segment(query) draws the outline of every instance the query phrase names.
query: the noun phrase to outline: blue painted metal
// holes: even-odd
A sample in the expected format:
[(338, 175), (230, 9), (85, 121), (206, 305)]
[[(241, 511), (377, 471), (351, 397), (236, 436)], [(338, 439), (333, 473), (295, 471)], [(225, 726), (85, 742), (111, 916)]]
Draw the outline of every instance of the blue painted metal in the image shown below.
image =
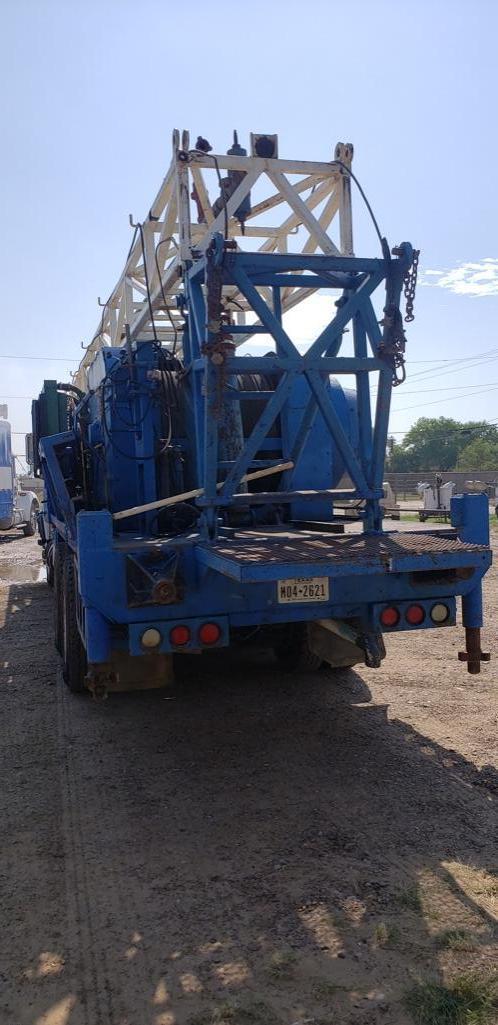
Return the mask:
[[(451, 501), (451, 522), (457, 528), (458, 534), (462, 541), (489, 546), (489, 502), (486, 494), (465, 494), (453, 497)], [(462, 599), (462, 620), (465, 628), (480, 628), (483, 624), (483, 608), (481, 584), (479, 580), (477, 586), (468, 591)]]
[[(379, 260), (314, 254), (243, 253), (228, 247), (218, 234), (209, 249), (184, 267), (184, 363), (171, 391), (170, 369), (155, 342), (143, 341), (99, 352), (90, 371), (90, 393), (76, 410), (73, 431), (42, 440), (41, 452), (52, 528), (65, 536), (77, 554), (82, 635), (91, 664), (107, 664), (115, 649), (142, 656), (141, 634), (149, 626), (161, 633), (160, 652), (171, 651), (169, 636), (173, 626), (188, 623), (192, 634), (186, 650), (196, 648), (198, 627), (208, 619), (220, 624), (221, 646), (229, 643), (231, 629), (309, 621), (327, 617), (351, 620), (378, 632), (380, 610), (385, 602), (422, 602), (427, 610), (435, 599), (447, 600), (454, 622), (455, 596), (461, 596), (466, 626), (481, 625), (481, 580), (490, 562), (484, 503), (479, 496), (463, 496), (452, 501), (453, 536), (464, 542), (458, 549), (404, 551), (340, 560), (334, 557), (334, 535), (316, 534), (325, 557), (304, 550), (298, 558), (292, 545), (304, 546), (308, 537), (296, 520), (334, 521), (334, 505), (346, 497), (362, 504), (363, 536), (383, 537), (380, 503), (394, 365), (388, 325), (398, 318), (403, 279), (413, 257), (408, 242)], [(281, 289), (292, 286), (343, 290), (329, 323), (303, 354), (282, 323)], [(275, 584), (284, 577), (326, 576), (330, 583), (329, 599), (325, 603), (280, 605)], [(188, 524), (171, 520), (168, 510), (146, 512), (114, 522), (112, 513), (196, 488), (204, 491), (180, 510)], [(222, 307), (223, 288), (239, 289), (257, 318), (256, 325), (233, 325)], [(242, 478), (253, 469), (291, 459), (295, 468), (266, 481), (271, 491), (246, 491)], [(262, 334), (271, 336), (272, 352), (267, 356), (237, 356), (232, 338)], [(386, 314), (381, 331), (372, 301), (373, 292), (384, 284)], [(280, 531), (287, 537), (288, 555), (275, 561), (270, 557)], [(372, 420), (369, 374), (379, 374), (378, 400)], [(352, 329), (353, 355), (341, 355), (345, 329)], [(341, 375), (355, 375), (356, 394), (341, 389)], [(338, 485), (345, 468), (354, 482), (350, 490)], [(243, 546), (247, 559), (234, 556), (235, 546)]]

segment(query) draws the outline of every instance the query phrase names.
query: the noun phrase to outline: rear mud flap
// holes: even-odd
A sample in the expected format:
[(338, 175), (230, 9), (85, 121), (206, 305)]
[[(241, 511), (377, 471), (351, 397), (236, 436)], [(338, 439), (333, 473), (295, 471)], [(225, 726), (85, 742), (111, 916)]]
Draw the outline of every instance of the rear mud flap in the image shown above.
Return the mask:
[(360, 634), (342, 621), (331, 619), (322, 619), (308, 624), (308, 642), (311, 651), (332, 667), (350, 667), (356, 664), (365, 664), (370, 667), (375, 668), (379, 667), (386, 654), (382, 634)]
[(110, 692), (123, 692), (156, 689), (170, 686), (174, 683), (173, 664), (173, 659), (172, 655), (165, 653), (153, 655), (133, 656), (123, 653), (114, 652), (110, 662), (90, 665), (86, 680), (86, 685), (94, 697), (102, 699)]

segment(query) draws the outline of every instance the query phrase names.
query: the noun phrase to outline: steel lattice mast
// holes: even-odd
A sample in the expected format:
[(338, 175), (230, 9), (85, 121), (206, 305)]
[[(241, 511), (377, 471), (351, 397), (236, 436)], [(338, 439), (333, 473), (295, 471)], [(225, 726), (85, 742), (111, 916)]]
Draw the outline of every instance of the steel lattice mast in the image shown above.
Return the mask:
[[(121, 276), (103, 308), (99, 323), (73, 381), (81, 388), (87, 388), (86, 371), (98, 350), (106, 346), (119, 346), (127, 340), (155, 338), (163, 345), (181, 354), (183, 273), (195, 255), (205, 253), (215, 233), (221, 231), (236, 247), (262, 253), (321, 253), (337, 256), (353, 256), (350, 175), (353, 145), (337, 143), (334, 161), (324, 162), (279, 159), (277, 136), (252, 135), (250, 156), (236, 143), (228, 154), (215, 154), (202, 148), (190, 149), (189, 133), (174, 131), (172, 161), (146, 218), (136, 227), (134, 240)], [(223, 288), (223, 309), (241, 326), (250, 307), (235, 286)], [(282, 312), (286, 312), (309, 297), (316, 290), (293, 286), (282, 291)], [(258, 290), (266, 302), (271, 302), (270, 290), (261, 286)], [(246, 336), (238, 334), (237, 345), (246, 340)], [(251, 206), (251, 197), (262, 197)], [(330, 229), (335, 228), (335, 242)], [(197, 142), (209, 146), (204, 139)]]

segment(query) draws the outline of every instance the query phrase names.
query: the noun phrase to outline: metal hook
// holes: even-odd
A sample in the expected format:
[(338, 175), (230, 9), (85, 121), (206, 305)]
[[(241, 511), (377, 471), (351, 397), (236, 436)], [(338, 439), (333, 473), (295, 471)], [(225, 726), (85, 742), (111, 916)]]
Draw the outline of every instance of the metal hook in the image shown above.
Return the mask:
[(131, 227), (133, 228), (137, 228), (141, 227), (141, 226), (140, 222), (135, 223), (133, 219), (133, 216), (130, 212), (129, 217), (129, 222)]

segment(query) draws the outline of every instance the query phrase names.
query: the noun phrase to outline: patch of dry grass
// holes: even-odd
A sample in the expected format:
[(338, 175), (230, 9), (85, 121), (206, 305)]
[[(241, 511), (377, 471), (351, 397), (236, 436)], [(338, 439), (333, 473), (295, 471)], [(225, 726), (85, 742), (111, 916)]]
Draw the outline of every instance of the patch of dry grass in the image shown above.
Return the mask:
[(494, 1025), (497, 1019), (496, 1014), (498, 1007), (498, 978), (476, 974), (467, 974), (457, 977), (449, 987), (433, 982), (421, 982), (406, 994), (405, 1005), (416, 1025)]
[(476, 949), (477, 944), (474, 937), (467, 931), (463, 929), (449, 929), (435, 936), (437, 945), (443, 949), (449, 949), (455, 951), (472, 951)]

